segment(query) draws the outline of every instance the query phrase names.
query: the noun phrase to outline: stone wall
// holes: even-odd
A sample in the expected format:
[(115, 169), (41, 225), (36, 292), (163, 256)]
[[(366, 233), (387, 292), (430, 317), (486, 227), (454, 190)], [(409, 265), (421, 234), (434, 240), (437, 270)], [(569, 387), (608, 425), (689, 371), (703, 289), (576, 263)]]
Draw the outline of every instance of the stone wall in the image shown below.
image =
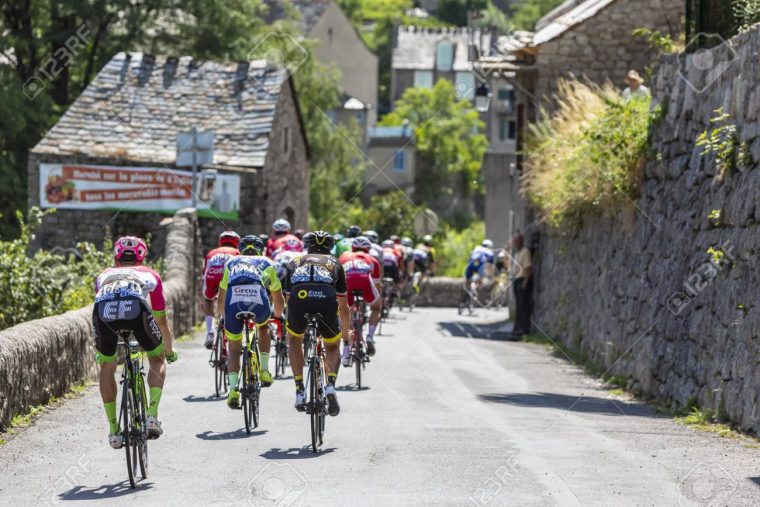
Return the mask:
[[(674, 37), (682, 32), (682, 19), (684, 15), (684, 0), (616, 0), (592, 17), (568, 29), (561, 35), (541, 45), (537, 61), (538, 79), (536, 95), (540, 101), (557, 93), (557, 84), (559, 79), (573, 76), (586, 79), (599, 84), (610, 81), (616, 86), (625, 87), (623, 80), (629, 69), (634, 69), (643, 75), (646, 68), (655, 56), (654, 51), (642, 37), (633, 37), (632, 32), (637, 28), (646, 27)], [(546, 101), (545, 105), (551, 110), (551, 101)]]
[[(684, 61), (672, 56), (662, 61), (653, 80), (653, 99), (667, 108), (667, 116), (653, 131), (652, 160), (647, 164), (639, 198), (609, 216), (588, 216), (579, 230), (562, 233), (544, 229), (536, 260), (538, 282), (536, 323), (553, 338), (580, 349), (614, 374), (628, 376), (633, 390), (684, 406), (696, 400), (701, 407), (717, 410), (745, 429), (760, 432), (760, 273), (760, 168), (760, 77), (756, 68), (760, 42), (760, 28), (736, 37), (711, 53), (715, 64), (701, 71), (690, 58)], [(708, 128), (715, 109), (722, 107), (730, 116), (753, 159), (750, 169), (735, 170), (721, 176), (712, 157), (701, 155), (702, 148), (694, 144), (697, 136)], [(709, 248), (717, 249), (716, 262), (710, 262)]]
[[(92, 306), (73, 311), (25, 323), (0, 331), (0, 431), (6, 430), (10, 421), (15, 414), (24, 413), (34, 406), (47, 402), (51, 397), (64, 395), (73, 385), (86, 379), (95, 379), (98, 371), (96, 366), (92, 324)], [(175, 216), (164, 220), (166, 272), (164, 278), (164, 291), (168, 306), (167, 314), (174, 336), (189, 332), (193, 324), (193, 306), (199, 302), (199, 290), (194, 288), (191, 262), (201, 260), (197, 251), (194, 255), (193, 226), (197, 219), (193, 210), (181, 210)], [(200, 238), (196, 238), (196, 244), (200, 246)]]

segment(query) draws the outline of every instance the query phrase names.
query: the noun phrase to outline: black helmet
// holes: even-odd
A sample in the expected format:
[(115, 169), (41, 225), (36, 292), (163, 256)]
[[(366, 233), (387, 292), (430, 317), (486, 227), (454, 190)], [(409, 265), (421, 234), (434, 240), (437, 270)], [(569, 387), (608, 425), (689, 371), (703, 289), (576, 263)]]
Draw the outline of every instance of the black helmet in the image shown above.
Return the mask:
[(362, 231), (360, 227), (356, 225), (351, 225), (347, 230), (347, 237), (349, 238), (353, 238), (357, 237), (361, 235)]
[(241, 239), (239, 246), (239, 250), (242, 255), (261, 255), (265, 248), (265, 244), (262, 239), (257, 236), (253, 235), (247, 235)]
[(303, 241), (309, 253), (316, 253), (329, 254), (332, 250), (335, 244), (334, 238), (327, 232), (323, 231), (316, 231), (305, 234), (302, 241)]

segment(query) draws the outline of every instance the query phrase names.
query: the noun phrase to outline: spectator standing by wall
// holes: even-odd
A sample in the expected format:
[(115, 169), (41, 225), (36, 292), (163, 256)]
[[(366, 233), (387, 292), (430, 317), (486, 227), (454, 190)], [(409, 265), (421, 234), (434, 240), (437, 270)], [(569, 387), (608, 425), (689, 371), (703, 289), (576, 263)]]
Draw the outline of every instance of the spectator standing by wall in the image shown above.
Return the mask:
[(643, 85), (644, 80), (643, 79), (636, 70), (630, 70), (625, 79), (627, 86), (623, 92), (623, 98), (626, 102), (633, 98), (650, 97), (650, 89)]
[(532, 258), (530, 250), (524, 244), (524, 237), (518, 233), (512, 238), (513, 261), (510, 267), (510, 274), (513, 280), (513, 288), (516, 306), (516, 314), (514, 320), (513, 333), (517, 338), (530, 332), (531, 317), (533, 306), (532, 292), (533, 292), (533, 276)]

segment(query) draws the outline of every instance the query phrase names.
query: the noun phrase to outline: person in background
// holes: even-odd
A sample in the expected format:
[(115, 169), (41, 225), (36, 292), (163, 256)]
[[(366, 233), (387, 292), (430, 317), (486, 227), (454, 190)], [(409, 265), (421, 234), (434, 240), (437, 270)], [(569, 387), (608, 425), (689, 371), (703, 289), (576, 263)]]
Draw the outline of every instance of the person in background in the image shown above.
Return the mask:
[(521, 337), (525, 334), (529, 333), (531, 322), (531, 316), (533, 305), (532, 297), (533, 283), (533, 278), (532, 257), (530, 251), (524, 244), (524, 237), (518, 233), (512, 239), (513, 261), (510, 267), (510, 274), (514, 280), (513, 287), (516, 304), (516, 312), (512, 334), (517, 337)]
[(650, 91), (647, 87), (643, 85), (644, 80), (643, 79), (636, 70), (631, 70), (626, 74), (625, 82), (627, 85), (623, 92), (623, 99), (627, 101), (635, 98), (650, 97)]

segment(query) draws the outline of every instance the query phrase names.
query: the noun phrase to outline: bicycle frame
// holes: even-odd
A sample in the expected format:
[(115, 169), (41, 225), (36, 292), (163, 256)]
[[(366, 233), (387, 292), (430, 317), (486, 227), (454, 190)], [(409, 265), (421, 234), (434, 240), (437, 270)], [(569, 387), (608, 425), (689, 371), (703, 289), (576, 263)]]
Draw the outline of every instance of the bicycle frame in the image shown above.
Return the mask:
[(148, 404), (145, 387), (144, 372), (139, 344), (131, 331), (119, 331), (117, 347), (123, 347), (125, 351), (121, 380), (122, 390), (122, 402), (119, 417), (119, 427), (123, 429), (124, 446), (126, 451), (128, 474), (131, 487), (136, 489), (136, 481), (138, 462), (142, 478), (147, 478), (148, 460), (148, 445), (146, 412)]
[(318, 332), (318, 320), (322, 317), (319, 315), (307, 315), (308, 323), (307, 333), (304, 337), (304, 355), (309, 372), (305, 378), (305, 393), (309, 393), (309, 399), (306, 405), (306, 412), (310, 415), (312, 444), (312, 450), (316, 453), (323, 442), (323, 436), (325, 424), (326, 405), (325, 390), (325, 350)]

